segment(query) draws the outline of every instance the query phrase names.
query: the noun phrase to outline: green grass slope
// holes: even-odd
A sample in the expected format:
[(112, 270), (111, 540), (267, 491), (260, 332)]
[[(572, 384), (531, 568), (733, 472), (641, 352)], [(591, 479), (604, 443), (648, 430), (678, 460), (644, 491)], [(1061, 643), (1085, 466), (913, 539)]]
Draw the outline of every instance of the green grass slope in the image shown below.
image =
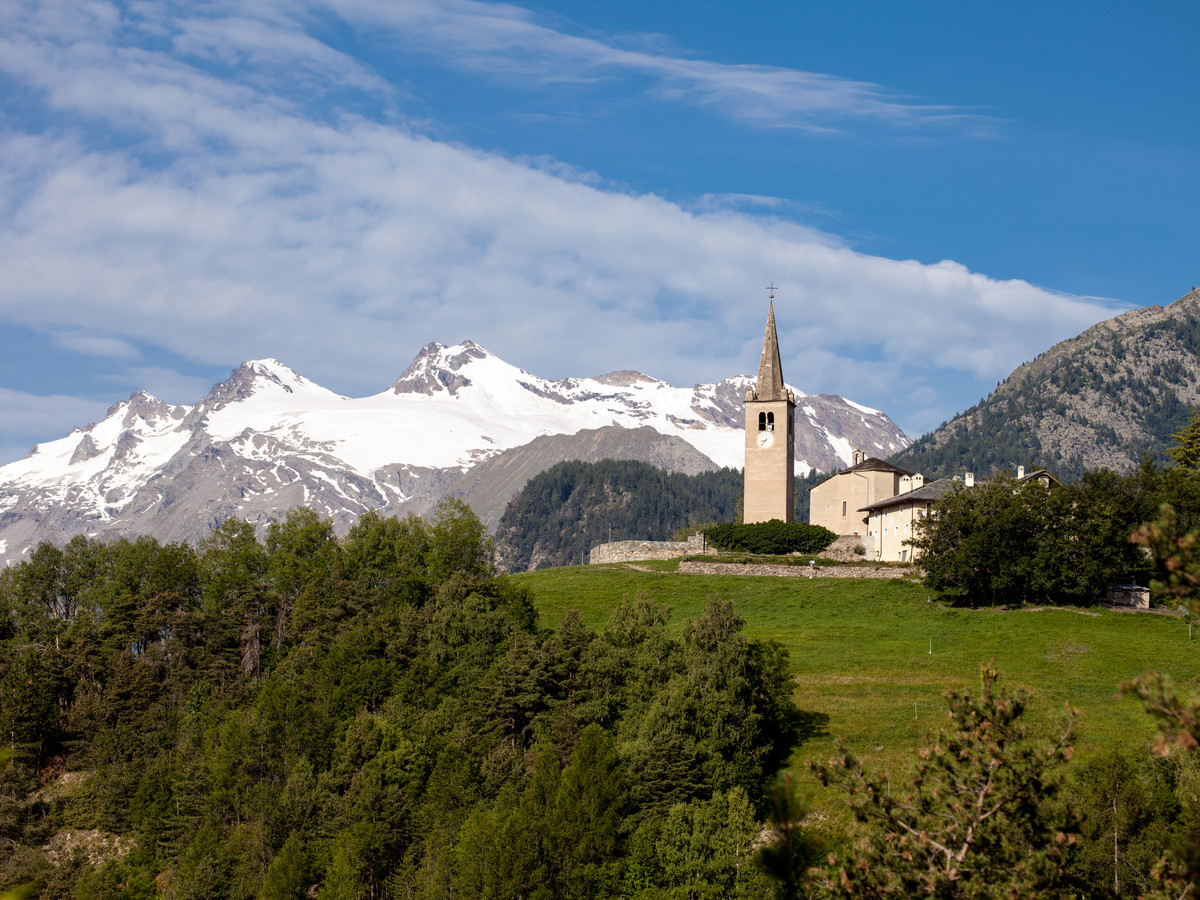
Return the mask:
[(553, 627), (570, 608), (578, 609), (587, 624), (600, 630), (620, 597), (641, 592), (672, 609), (672, 626), (697, 615), (708, 597), (728, 598), (745, 621), (747, 637), (776, 639), (789, 651), (798, 705), (806, 713), (807, 735), (793, 756), (792, 767), (805, 783), (813, 783), (806, 762), (828, 757), (835, 738), (844, 738), (855, 753), (895, 773), (946, 723), (945, 690), (977, 687), (980, 664), (993, 659), (1007, 685), (1024, 685), (1034, 693), (1033, 720), (1050, 723), (1068, 702), (1079, 711), (1076, 750), (1082, 758), (1116, 745), (1144, 745), (1154, 739), (1156, 729), (1136, 698), (1116, 696), (1120, 683), (1152, 668), (1167, 672), (1184, 691), (1200, 688), (1200, 627), (1190, 642), (1187, 622), (1175, 617), (1094, 609), (966, 610), (931, 602), (921, 584), (899, 580), (681, 575), (675, 562), (551, 569), (518, 576), (532, 591), (544, 625)]

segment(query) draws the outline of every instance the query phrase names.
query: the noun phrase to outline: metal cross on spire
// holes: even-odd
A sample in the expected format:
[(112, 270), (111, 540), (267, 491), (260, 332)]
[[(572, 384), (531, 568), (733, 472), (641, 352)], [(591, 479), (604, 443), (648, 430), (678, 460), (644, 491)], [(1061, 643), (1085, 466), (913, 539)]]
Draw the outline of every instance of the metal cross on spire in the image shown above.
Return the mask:
[(769, 294), (769, 299), (774, 299), (774, 292), (776, 288), (772, 282), (766, 289), (768, 290)]

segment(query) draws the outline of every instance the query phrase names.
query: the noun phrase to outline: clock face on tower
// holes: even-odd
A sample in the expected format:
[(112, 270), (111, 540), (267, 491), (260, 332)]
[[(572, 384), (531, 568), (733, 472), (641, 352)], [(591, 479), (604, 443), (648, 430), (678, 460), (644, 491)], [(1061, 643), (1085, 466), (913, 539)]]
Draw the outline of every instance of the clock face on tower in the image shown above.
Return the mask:
[(757, 438), (757, 445), (762, 449), (770, 448), (774, 442), (774, 438), (772, 432), (760, 432)]

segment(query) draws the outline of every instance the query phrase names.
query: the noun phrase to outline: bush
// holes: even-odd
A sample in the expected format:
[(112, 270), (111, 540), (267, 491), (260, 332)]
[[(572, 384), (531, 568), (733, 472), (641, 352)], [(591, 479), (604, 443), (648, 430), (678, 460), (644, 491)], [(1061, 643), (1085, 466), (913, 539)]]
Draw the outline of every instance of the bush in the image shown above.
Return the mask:
[(722, 550), (763, 554), (786, 554), (791, 553), (814, 554), (819, 553), (835, 541), (837, 537), (833, 532), (823, 527), (800, 522), (786, 523), (780, 520), (772, 520), (766, 523), (744, 524), (726, 523), (705, 529), (704, 533), (708, 543)]

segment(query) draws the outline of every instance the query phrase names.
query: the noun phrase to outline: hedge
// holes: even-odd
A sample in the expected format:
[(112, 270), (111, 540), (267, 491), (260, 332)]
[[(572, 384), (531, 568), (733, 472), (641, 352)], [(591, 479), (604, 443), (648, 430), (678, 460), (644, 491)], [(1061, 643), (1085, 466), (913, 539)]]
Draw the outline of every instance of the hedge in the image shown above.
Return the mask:
[(802, 522), (786, 523), (778, 519), (763, 523), (747, 524), (725, 523), (703, 530), (708, 543), (722, 550), (763, 554), (786, 554), (790, 553), (817, 554), (836, 541), (837, 535), (826, 528)]

